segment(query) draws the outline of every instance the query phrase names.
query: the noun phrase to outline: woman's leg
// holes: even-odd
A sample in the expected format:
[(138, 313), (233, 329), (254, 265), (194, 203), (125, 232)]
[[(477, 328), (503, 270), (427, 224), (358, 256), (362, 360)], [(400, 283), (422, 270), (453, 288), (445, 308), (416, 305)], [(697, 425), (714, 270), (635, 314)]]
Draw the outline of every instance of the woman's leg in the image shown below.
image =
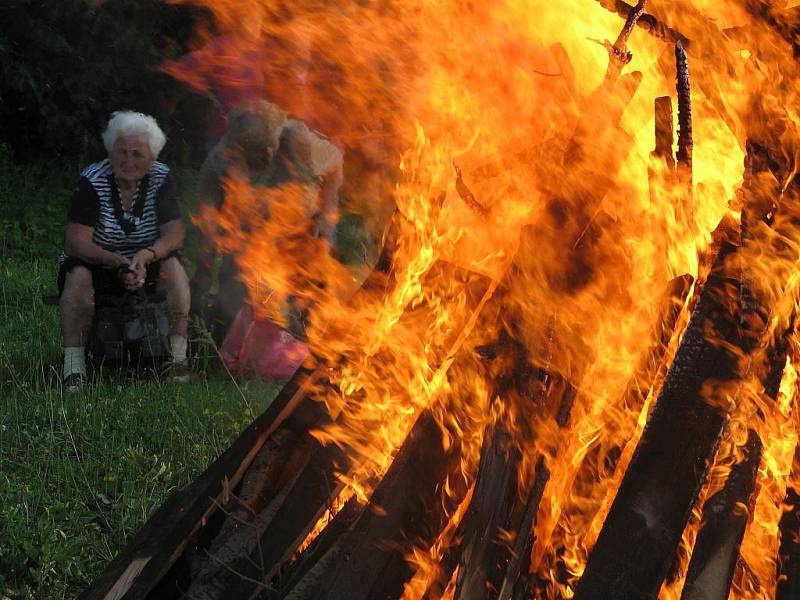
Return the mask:
[(157, 288), (164, 291), (166, 296), (170, 328), (170, 346), (174, 363), (185, 363), (187, 356), (188, 316), (190, 305), (190, 290), (188, 277), (180, 261), (175, 257), (168, 257), (161, 262)]
[(60, 298), (61, 327), (64, 349), (64, 380), (73, 375), (82, 376), (86, 375), (85, 358), (85, 349), (86, 338), (93, 318), (95, 305), (92, 273), (86, 266), (76, 265), (65, 275), (64, 283)]

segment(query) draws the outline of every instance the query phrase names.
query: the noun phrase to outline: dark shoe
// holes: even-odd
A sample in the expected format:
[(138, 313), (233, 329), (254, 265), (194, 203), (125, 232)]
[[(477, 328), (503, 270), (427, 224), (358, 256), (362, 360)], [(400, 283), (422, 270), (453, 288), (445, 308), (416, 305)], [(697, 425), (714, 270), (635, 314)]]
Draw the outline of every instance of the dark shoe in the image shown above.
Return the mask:
[(69, 393), (74, 393), (79, 391), (84, 386), (86, 382), (86, 378), (84, 374), (78, 373), (73, 373), (64, 378), (63, 383), (65, 391)]
[(163, 372), (163, 376), (166, 380), (178, 383), (186, 383), (190, 381), (192, 376), (192, 373), (188, 365), (188, 361), (169, 363)]

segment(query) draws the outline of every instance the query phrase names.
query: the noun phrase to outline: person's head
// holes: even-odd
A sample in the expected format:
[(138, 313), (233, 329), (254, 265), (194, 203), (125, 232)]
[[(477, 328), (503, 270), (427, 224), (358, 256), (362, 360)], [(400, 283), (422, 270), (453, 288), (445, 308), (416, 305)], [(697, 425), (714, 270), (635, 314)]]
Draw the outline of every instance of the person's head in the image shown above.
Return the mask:
[(286, 115), (280, 108), (266, 101), (254, 101), (233, 110), (229, 116), (227, 124), (226, 145), (233, 150), (239, 153), (245, 160), (249, 169), (257, 170), (265, 168), (274, 157), (278, 147), (282, 129), (286, 119)]
[(166, 137), (153, 117), (141, 113), (129, 111), (118, 111), (113, 113), (102, 136), (115, 176), (120, 180), (129, 181), (139, 181), (147, 173), (166, 143)]

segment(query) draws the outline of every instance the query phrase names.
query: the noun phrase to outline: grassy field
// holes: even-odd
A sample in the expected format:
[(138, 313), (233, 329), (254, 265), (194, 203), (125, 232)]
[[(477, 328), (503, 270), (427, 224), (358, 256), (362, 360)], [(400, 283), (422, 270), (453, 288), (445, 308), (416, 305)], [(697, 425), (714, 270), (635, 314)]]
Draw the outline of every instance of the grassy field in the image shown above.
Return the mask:
[[(65, 393), (61, 385), (61, 355), (57, 308), (41, 304), (41, 294), (55, 292), (56, 258), (62, 239), (66, 203), (78, 170), (68, 166), (15, 167), (0, 148), (0, 302), (0, 600), (72, 598), (89, 583), (172, 491), (187, 484), (224, 450), (237, 433), (268, 405), (280, 386), (274, 382), (233, 381), (222, 371), (203, 373), (190, 384), (166, 383), (153, 374), (102, 373), (78, 394)], [(191, 187), (191, 173), (183, 173), (184, 187)]]

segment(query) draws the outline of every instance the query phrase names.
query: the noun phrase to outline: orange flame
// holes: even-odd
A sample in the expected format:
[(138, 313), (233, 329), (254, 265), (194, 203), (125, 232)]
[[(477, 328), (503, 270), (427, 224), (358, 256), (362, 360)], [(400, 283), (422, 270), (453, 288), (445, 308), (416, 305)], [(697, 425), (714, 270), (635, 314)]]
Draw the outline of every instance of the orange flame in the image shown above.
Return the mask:
[[(237, 260), (254, 306), (282, 325), (289, 296), (311, 311), (307, 333), (312, 354), (328, 370), (333, 390), (319, 393), (334, 423), (313, 433), (320, 442), (345, 447), (356, 466), (340, 476), (350, 495), (366, 503), (421, 411), (432, 411), (451, 445), (459, 435), (464, 480), (474, 483), (484, 429), (500, 417), (520, 429), (524, 472), (542, 455), (551, 474), (537, 520), (531, 568), (546, 583), (546, 597), (570, 597), (657, 393), (662, 372), (634, 406), (625, 394), (645, 356), (664, 289), (670, 278), (689, 273), (701, 284), (719, 238), (734, 236), (741, 209), (781, 207), (771, 228), (757, 220), (746, 233), (758, 242), (745, 246), (746, 281), (772, 312), (763, 339), (772, 341), (788, 329), (798, 301), (796, 216), (786, 206), (798, 164), (798, 68), (778, 25), (750, 14), (747, 2), (696, 0), (653, 4), (648, 10), (689, 38), (694, 139), (692, 190), (678, 187), (669, 169), (653, 158), (653, 98), (674, 94), (672, 46), (637, 29), (628, 42), (634, 60), (610, 89), (603, 82), (609, 56), (598, 40), (615, 38), (623, 22), (597, 2), (500, 1), (487, 4), (455, 2), (319, 3), (217, 0), (205, 3), (215, 15), (222, 35), (199, 50), (190, 69), (180, 61), (165, 68), (199, 90), (245, 84), (230, 61), (244, 61), (262, 77), (265, 97), (321, 131), (344, 150), (346, 179), (341, 205), (365, 215), (371, 232), (384, 231), (386, 215), (397, 209), (391, 228), (392, 269), (386, 293), (357, 292), (358, 274), (332, 258), (328, 244), (308, 233), (308, 205), (314, 192), (297, 181), (277, 188), (258, 187), (236, 173), (226, 182), (224, 206), (200, 214), (197, 225)], [(774, 588), (777, 525), (796, 439), (789, 391), (776, 402), (766, 399), (759, 377), (768, 345), (765, 341), (752, 360), (751, 378), (723, 394), (722, 403), (734, 405), (730, 426), (702, 497), (720, 488), (745, 443), (739, 433), (754, 426), (764, 444), (755, 503), (741, 552), (749, 571), (736, 579), (732, 597), (756, 597), (748, 578), (758, 578), (760, 598)], [(552, 406), (498, 401), (493, 369), (472, 350), (501, 339), (505, 331), (527, 348), (530, 367), (560, 378), (576, 390), (567, 423), (557, 423)], [(417, 548), (409, 558), (418, 570), (405, 596), (421, 597), (465, 512), (468, 494), (431, 548)], [(765, 174), (742, 180), (747, 141), (778, 149), (786, 177), (781, 182)], [(688, 528), (683, 547), (691, 549), (696, 529)], [(680, 577), (662, 596), (679, 594)], [(680, 338), (676, 334), (665, 353), (668, 361)], [(790, 14), (775, 3), (775, 21)], [(452, 165), (455, 159), (464, 175), (457, 183)], [(556, 394), (543, 391), (544, 405)]]

